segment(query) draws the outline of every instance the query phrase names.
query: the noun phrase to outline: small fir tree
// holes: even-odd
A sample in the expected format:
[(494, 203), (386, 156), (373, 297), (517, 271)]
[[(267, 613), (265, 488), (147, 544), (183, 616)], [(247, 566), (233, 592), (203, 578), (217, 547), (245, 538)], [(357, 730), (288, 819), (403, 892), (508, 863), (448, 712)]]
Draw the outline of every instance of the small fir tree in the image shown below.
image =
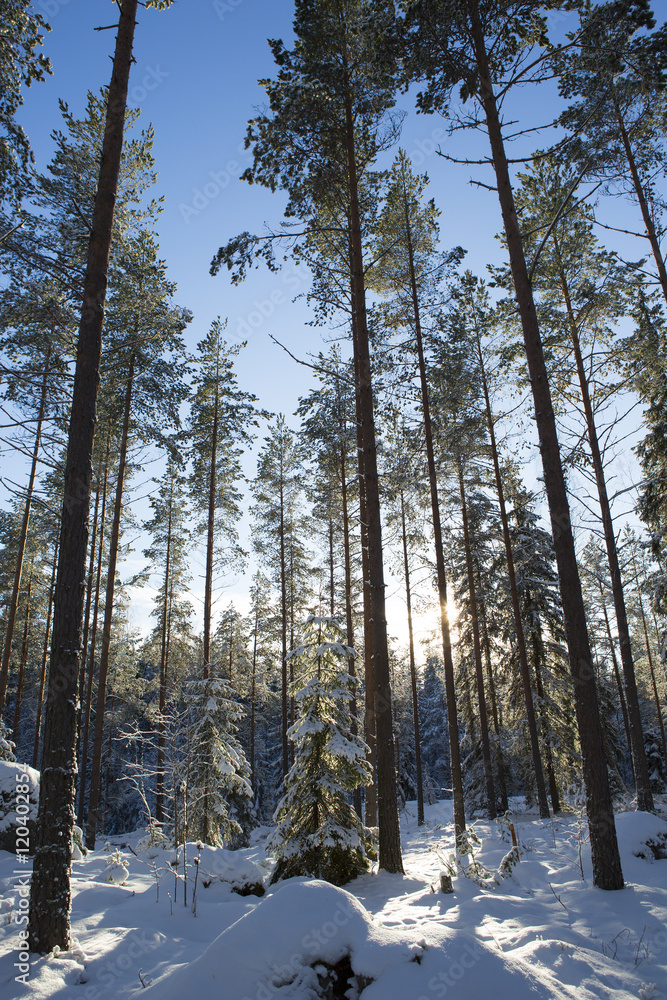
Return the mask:
[(291, 652), (295, 667), (294, 697), (299, 708), (299, 719), (288, 731), (294, 746), (294, 763), (286, 778), (286, 791), (276, 810), (277, 829), (269, 845), (278, 857), (271, 882), (295, 876), (312, 876), (341, 886), (368, 869), (371, 839), (349, 800), (348, 793), (371, 779), (370, 768), (365, 759), (367, 747), (361, 738), (353, 734), (350, 704), (357, 682), (348, 672), (348, 658), (355, 653), (345, 642), (345, 632), (334, 618), (309, 616), (303, 643)]
[(187, 832), (191, 839), (201, 839), (214, 846), (225, 846), (232, 849), (246, 845), (248, 832), (254, 824), (253, 793), (250, 781), (250, 767), (236, 734), (243, 711), (228, 680), (220, 676), (216, 667), (211, 664), (209, 676), (188, 682), (186, 699), (191, 706), (194, 721), (189, 734), (191, 752), (187, 755), (185, 779), (188, 803)]

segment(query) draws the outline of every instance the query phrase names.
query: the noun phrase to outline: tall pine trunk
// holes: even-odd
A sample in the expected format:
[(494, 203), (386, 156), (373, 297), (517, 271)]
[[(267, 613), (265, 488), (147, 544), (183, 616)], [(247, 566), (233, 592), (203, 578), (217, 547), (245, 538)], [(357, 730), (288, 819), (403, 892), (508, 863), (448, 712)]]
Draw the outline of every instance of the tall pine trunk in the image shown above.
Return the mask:
[(447, 598), (447, 586), (433, 437), (428, 386), (420, 316), (419, 301), (414, 264), (414, 257), (407, 204), (408, 199), (404, 197), (407, 245), (415, 334), (420, 377), (421, 399), (427, 460), (436, 564), (437, 585), (439, 600), (449, 738), (450, 746), (450, 761), (452, 778), (455, 837), (458, 842), (466, 826), (456, 694)]
[(37, 770), (39, 759), (39, 749), (42, 720), (42, 713), (46, 680), (46, 674), (51, 634), (51, 625), (58, 557), (59, 540), (55, 543), (48, 599), (47, 614), (44, 637), (37, 709), (36, 713), (33, 757), (32, 766)]
[(613, 638), (601, 580), (597, 579), (601, 600), (606, 632), (609, 644), (612, 659), (612, 663), (619, 697), (619, 703), (621, 710), (631, 766), (634, 780), (634, 764), (632, 758), (632, 748), (630, 733), (629, 720), (623, 687), (617, 660), (615, 645)]
[(661, 736), (664, 758), (667, 762), (667, 744), (662, 716), (661, 705), (658, 692), (648, 632), (641, 593), (639, 589), (639, 585), (636, 562), (633, 554), (633, 564), (635, 572), (635, 580), (639, 602), (640, 616), (642, 621), (643, 633), (645, 641), (645, 646), (650, 673), (653, 693), (656, 707), (656, 712)]
[(659, 281), (664, 298), (667, 302), (667, 270), (657, 234), (642, 182), (638, 171), (634, 154), (623, 116), (612, 83), (611, 90), (613, 104), (630, 174), (640, 208), (647, 236), (657, 268)]
[[(99, 477), (98, 473), (96, 486), (95, 505), (92, 520), (93, 527), (90, 542), (90, 551), (88, 567), (86, 578), (86, 594), (82, 646), (82, 659), (79, 674), (77, 723), (77, 758), (80, 758), (82, 730), (83, 707), (85, 703), (86, 666), (93, 594), (93, 584), (95, 569), (96, 543), (97, 538), (100, 500), (101, 496)], [(108, 458), (108, 438), (107, 443), (107, 462)]]
[(400, 494), (403, 558), (406, 596), (409, 646), (409, 656), (413, 717), (417, 794), (417, 813), (418, 825), (424, 825), (424, 805), (419, 716), (418, 694), (414, 645), (412, 610), (412, 598), (411, 591), (404, 498), (403, 489)]
[(549, 817), (549, 811), (541, 756), (525, 637), (521, 612), (511, 540), (496, 438), (494, 417), (492, 412), (479, 331), (475, 322), (475, 327), (478, 356), (494, 470), (508, 574), (508, 578), (513, 614), (525, 710), (529, 733), (537, 799), (540, 817), (544, 819)]
[(28, 655), (28, 649), (30, 618), (31, 607), (30, 604), (32, 587), (33, 567), (31, 563), (26, 596), (26, 605), (21, 650), (21, 654), (15, 701), (14, 717), (13, 724), (13, 738), (14, 742), (18, 743), (18, 734), (21, 714), (23, 686)]
[(485, 606), (479, 582), (479, 572), (478, 575), (479, 614), (482, 636), (482, 641), (494, 729), (495, 737), (495, 753), (497, 769), (501, 811), (505, 813), (509, 808), (505, 765), (500, 738), (500, 720), (496, 692), (496, 688), (491, 655), (491, 648)]
[[(352, 596), (352, 584), (350, 528), (348, 501), (347, 466), (343, 423), (339, 420), (340, 450), (340, 465), (344, 564), (345, 593), (344, 598), (346, 621), (346, 640), (349, 647), (354, 649), (354, 630)], [(352, 719), (352, 735), (358, 735), (358, 720), (357, 716), (358, 708), (356, 686), (353, 691), (350, 708)], [(361, 818), (362, 808), (361, 787), (357, 786), (353, 791), (353, 804), (356, 812)], [(355, 655), (350, 655), (348, 662), (348, 671), (351, 677), (356, 678)]]
[(51, 344), (49, 343), (45, 359), (39, 408), (31, 466), (20, 532), (12, 590), (8, 608), (2, 657), (0, 668), (0, 719), (4, 712), (15, 621), (18, 603), (26, 544), (28, 532), (33, 494), (47, 400), (49, 365), (51, 353)]
[(458, 472), (464, 539), (471, 621), (473, 634), (473, 646), (476, 674), (479, 717), (487, 803), (488, 819), (496, 819), (496, 803), (488, 724), (488, 718), (485, 693), (476, 592), (471, 541), (462, 463), (459, 457)]
[(524, 340), (534, 402), (546, 492), (551, 518), (553, 539), (558, 569), (581, 749), (594, 882), (597, 887), (609, 890), (623, 888), (623, 878), (615, 826), (612, 800), (605, 757), (596, 686), (566, 489), (561, 461), (555, 420), (539, 328), (513, 195), (501, 126), (489, 66), (485, 40), (477, 0), (467, 0), (471, 31), (479, 77), (479, 97), (485, 113), (498, 192)]
[(364, 735), (368, 749), (367, 761), (371, 769), (371, 780), (365, 788), (365, 799), (364, 822), (367, 827), (377, 827), (377, 769), (375, 711), (375, 687), (373, 667), (373, 637), (371, 627), (372, 614), (370, 590), (368, 527), (365, 478), (363, 462), (364, 456), (362, 433), (361, 403), (356, 324), (354, 313), (352, 319), (352, 330), (354, 349), (356, 434), (357, 452), (357, 468), (359, 491), (359, 509), (364, 629)]
[(106, 121), (84, 283), (66, 463), (49, 682), (44, 733), (38, 824), (29, 911), (29, 945), (34, 952), (70, 949), (70, 867), (76, 772), (76, 736), (78, 675), (80, 665), (85, 572), (92, 458), (110, 244), (123, 141), (125, 112), (138, 0), (122, 0), (112, 75), (108, 93)]
[(155, 815), (158, 822), (163, 821), (164, 771), (165, 741), (165, 721), (167, 686), (169, 614), (173, 506), (173, 476), (170, 482), (170, 489), (167, 534), (167, 545), (165, 562), (164, 591), (160, 643), (159, 697), (158, 737), (157, 752), (156, 779), (156, 794)]
[(110, 430), (109, 428), (102, 493), (95, 587), (92, 609), (92, 624), (89, 651), (84, 646), (81, 672), (85, 674), (85, 702), (82, 714), (81, 753), (81, 760), (79, 778), (77, 821), (79, 826), (83, 828), (84, 822), (85, 798), (87, 779), (87, 768), (89, 748), (89, 734), (92, 709), (93, 687), (101, 586), (101, 580), (105, 538), (105, 530), (109, 468)]
[(118, 468), (107, 572), (104, 617), (100, 655), (95, 725), (91, 770), (89, 803), (86, 827), (86, 843), (89, 850), (94, 850), (96, 837), (102, 817), (102, 810), (100, 806), (101, 780), (106, 695), (115, 593), (115, 579), (120, 536), (122, 509), (134, 381), (135, 355), (131, 354), (125, 399)]
[(598, 494), (612, 588), (627, 706), (631, 745), (631, 751), (637, 791), (637, 809), (652, 811), (653, 801), (644, 745), (631, 642), (613, 523), (606, 485), (604, 470), (588, 383), (582, 355), (578, 330), (557, 236), (555, 231), (552, 236), (563, 297), (565, 303), (587, 429), (587, 433)]
[(377, 461), (372, 374), (366, 312), (364, 268), (354, 126), (348, 88), (345, 107), (345, 136), (348, 182), (349, 232), (352, 304), (356, 334), (355, 347), (357, 356), (364, 480), (366, 501), (368, 553), (368, 578), (371, 616), (377, 772), (377, 796), (379, 839), (379, 867), (389, 872), (403, 872), (398, 811), (386, 614), (381, 521)]
[(290, 762), (288, 738), (289, 719), (288, 714), (288, 700), (287, 629), (287, 580), (285, 534), (284, 483), (283, 455), (281, 451), (280, 484), (280, 568), (281, 590), (281, 696), (282, 730), (281, 734), (282, 744), (282, 762), (283, 780), (289, 771)]
[(215, 529), (215, 513), (217, 473), (217, 456), (219, 425), (219, 367), (216, 367), (216, 374), (213, 419), (211, 434), (211, 450), (209, 470), (209, 493), (207, 517), (207, 533), (206, 556), (203, 633), (203, 678), (207, 680), (209, 676), (211, 652), (210, 648), (211, 636), (214, 547)]

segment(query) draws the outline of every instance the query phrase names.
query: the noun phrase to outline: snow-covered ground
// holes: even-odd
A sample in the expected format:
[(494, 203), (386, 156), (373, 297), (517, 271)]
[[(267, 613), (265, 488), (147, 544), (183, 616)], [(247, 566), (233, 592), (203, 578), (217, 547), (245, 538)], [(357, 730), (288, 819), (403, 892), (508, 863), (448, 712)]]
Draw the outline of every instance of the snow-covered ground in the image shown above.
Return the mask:
[(650, 815), (628, 812), (616, 816), (626, 887), (610, 894), (593, 888), (584, 823), (574, 814), (545, 821), (518, 811), (511, 817), (519, 839), (520, 859), (508, 878), (491, 878), (510, 848), (508, 826), (478, 821), (474, 827), (481, 841), (477, 858), (485, 868), (483, 886), (462, 875), (453, 878), (453, 894), (441, 893), (438, 876), (453, 849), (451, 802), (427, 807), (427, 826), (418, 829), (412, 803), (401, 817), (405, 875), (367, 874), (341, 890), (322, 882), (292, 879), (271, 888), (263, 897), (239, 895), (234, 889), (267, 878), (269, 866), (263, 849), (268, 829), (257, 831), (249, 848), (236, 852), (203, 848), (196, 890), (196, 916), (192, 911), (197, 846), (188, 844), (188, 904), (170, 866), (174, 851), (139, 850), (140, 833), (116, 838), (73, 866), (73, 931), (77, 944), (71, 953), (33, 958), (27, 982), (17, 981), (21, 876), (14, 856), (0, 851), (0, 979), (1, 1000), (23, 997), (63, 1000), (102, 1000), (137, 996), (157, 1000), (300, 1000), (340, 994), (321, 991), (332, 967), (348, 954), (352, 965), (346, 970), (348, 1000), (454, 1000), (540, 1000), (544, 998), (667, 1000), (667, 860), (656, 860), (647, 843), (667, 836), (667, 822)]

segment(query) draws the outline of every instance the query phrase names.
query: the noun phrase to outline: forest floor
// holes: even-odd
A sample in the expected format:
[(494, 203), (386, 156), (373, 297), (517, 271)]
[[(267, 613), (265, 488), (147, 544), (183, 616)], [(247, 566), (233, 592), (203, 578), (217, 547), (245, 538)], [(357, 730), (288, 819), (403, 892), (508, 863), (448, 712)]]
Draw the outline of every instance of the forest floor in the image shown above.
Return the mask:
[[(519, 861), (503, 878), (497, 871), (511, 847), (509, 823), (476, 821), (476, 882), (462, 873), (453, 878), (453, 894), (440, 892), (439, 875), (453, 851), (451, 801), (426, 807), (426, 826), (417, 827), (414, 802), (401, 815), (405, 875), (367, 874), (341, 889), (317, 881), (294, 878), (270, 888), (264, 896), (241, 896), (233, 889), (268, 879), (270, 863), (265, 854), (266, 827), (254, 831), (251, 846), (238, 852), (204, 848), (199, 857), (195, 844), (187, 845), (187, 906), (182, 878), (174, 877), (174, 850), (142, 849), (140, 832), (99, 842), (97, 850), (74, 862), (72, 924), (76, 945), (71, 952), (32, 959), (29, 974), (19, 982), (20, 877), (15, 856), (0, 851), (0, 983), (2, 1000), (25, 997), (37, 1000), (109, 1000), (141, 996), (151, 1000), (311, 1000), (318, 997), (370, 1000), (511, 1000), (589, 1000), (667, 1000), (667, 860), (654, 857), (666, 853), (667, 821), (648, 814), (625, 812), (616, 817), (626, 887), (618, 892), (593, 888), (585, 824), (575, 811), (544, 821), (516, 806), (510, 817), (518, 839)], [(196, 916), (191, 909), (197, 868)], [(666, 816), (667, 798), (661, 798), (660, 810)]]

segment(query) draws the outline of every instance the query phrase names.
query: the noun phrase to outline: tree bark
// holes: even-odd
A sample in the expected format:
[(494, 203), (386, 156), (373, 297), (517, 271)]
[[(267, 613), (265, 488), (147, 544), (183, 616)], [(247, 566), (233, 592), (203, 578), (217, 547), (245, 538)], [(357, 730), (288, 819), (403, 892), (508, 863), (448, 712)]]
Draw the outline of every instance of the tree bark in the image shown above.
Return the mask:
[(45, 359), (37, 424), (36, 428), (31, 467), (20, 533), (12, 591), (8, 608), (2, 657), (0, 668), (0, 719), (4, 712), (15, 621), (18, 603), (24, 559), (39, 452), (41, 444), (42, 429), (46, 408), (51, 347), (49, 342)]
[(84, 646), (84, 655), (82, 670), (86, 675), (86, 688), (81, 741), (81, 764), (79, 776), (79, 788), (77, 820), (79, 827), (83, 828), (85, 801), (87, 767), (89, 747), (89, 735), (92, 706), (93, 686), (95, 667), (95, 659), (101, 585), (101, 579), (104, 547), (109, 465), (110, 431), (107, 440), (107, 448), (104, 473), (102, 497), (94, 600), (93, 601), (91, 639), (89, 652)]
[(594, 882), (597, 887), (609, 890), (623, 888), (623, 879), (603, 742), (596, 687), (565, 483), (561, 461), (554, 414), (537, 318), (514, 201), (498, 111), (489, 68), (484, 35), (477, 0), (467, 0), (471, 31), (479, 77), (479, 97), (485, 113), (497, 186), (523, 334), (534, 402), (546, 490), (551, 519), (553, 539), (558, 569), (581, 749)]
[(475, 322), (477, 348), (492, 455), (508, 573), (508, 577), (521, 675), (524, 701), (529, 732), (538, 806), (541, 818), (548, 818), (549, 814), (533, 697), (523, 624), (521, 612), (511, 540), (495, 431), (495, 425), (491, 405), (479, 331)]
[(412, 607), (405, 510), (403, 490), (401, 489), (400, 496), (403, 555), (408, 627), (410, 672), (412, 699), (417, 789), (417, 811), (418, 825), (424, 825), (424, 805), (422, 771), (420, 735), (418, 695), (414, 646), (412, 611)]
[(134, 381), (135, 355), (131, 353), (124, 408), (114, 509), (109, 549), (105, 601), (105, 609), (100, 656), (97, 699), (88, 812), (86, 826), (86, 846), (94, 851), (96, 834), (102, 817), (100, 805), (101, 779), (106, 694), (115, 592), (115, 580), (119, 542), (131, 412)]
[(379, 832), (379, 867), (389, 872), (403, 872), (398, 812), (386, 615), (380, 506), (377, 463), (372, 375), (365, 301), (365, 284), (354, 126), (348, 88), (345, 105), (345, 140), (348, 180), (352, 307), (356, 329), (355, 348), (357, 354), (364, 480), (366, 493), (366, 510), (368, 521), (368, 562), (375, 702), (378, 822)]
[(423, 419), (430, 493), (442, 640), (452, 780), (455, 838), (458, 844), (466, 825), (455, 682), (447, 601), (447, 587), (442, 534), (428, 384), (427, 378), (420, 317), (419, 299), (414, 264), (414, 258), (407, 203), (404, 198), (407, 245), (410, 270), (410, 279), (415, 329), (415, 339), (418, 355)]
[(479, 623), (470, 534), (467, 509), (467, 503), (461, 458), (457, 462), (463, 527), (471, 620), (473, 635), (473, 645), (476, 673), (478, 704), (487, 803), (488, 819), (496, 819), (496, 805), (486, 703), (479, 627)]
[(631, 748), (637, 795), (637, 809), (647, 811), (653, 811), (653, 801), (644, 745), (631, 642), (614, 530), (590, 393), (582, 356), (578, 330), (557, 236), (555, 231), (552, 235), (563, 297), (565, 303), (587, 429), (587, 433), (596, 482), (611, 580), (627, 706), (630, 731)]
[(30, 604), (32, 585), (33, 570), (31, 566), (26, 596), (26, 607), (23, 632), (20, 664), (17, 685), (13, 725), (13, 741), (18, 744), (18, 733), (20, 720), (22, 701), (22, 696), (25, 672), (27, 661), (30, 618)]
[(123, 141), (124, 122), (137, 7), (137, 0), (122, 0), (112, 75), (108, 93), (106, 122), (84, 284), (65, 474), (59, 562), (56, 586), (49, 684), (45, 721), (37, 836), (30, 897), (29, 942), (32, 951), (49, 952), (57, 945), (66, 952), (70, 945), (70, 868), (76, 770), (76, 706), (81, 640), (93, 446), (110, 244)]
[(36, 712), (35, 733), (32, 766), (37, 769), (39, 758), (39, 747), (44, 696), (50, 639), (56, 575), (57, 569), (59, 540), (56, 538), (52, 567), (52, 572), (49, 590), (48, 604), (40, 676), (38, 703)]

